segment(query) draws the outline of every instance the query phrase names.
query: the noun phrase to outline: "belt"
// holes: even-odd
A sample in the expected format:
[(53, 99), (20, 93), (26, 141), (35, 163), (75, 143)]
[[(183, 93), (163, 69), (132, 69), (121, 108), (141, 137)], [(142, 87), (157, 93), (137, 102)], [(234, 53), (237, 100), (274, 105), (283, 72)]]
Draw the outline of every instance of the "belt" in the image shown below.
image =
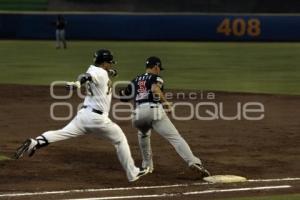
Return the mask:
[[(91, 111), (100, 115), (104, 114), (103, 113), (102, 111), (91, 108)], [(85, 105), (81, 107), (84, 108), (84, 109), (89, 107)]]
[(138, 106), (149, 105), (151, 109), (152, 108), (157, 108), (160, 106), (156, 103), (152, 102), (143, 102), (136, 105)]

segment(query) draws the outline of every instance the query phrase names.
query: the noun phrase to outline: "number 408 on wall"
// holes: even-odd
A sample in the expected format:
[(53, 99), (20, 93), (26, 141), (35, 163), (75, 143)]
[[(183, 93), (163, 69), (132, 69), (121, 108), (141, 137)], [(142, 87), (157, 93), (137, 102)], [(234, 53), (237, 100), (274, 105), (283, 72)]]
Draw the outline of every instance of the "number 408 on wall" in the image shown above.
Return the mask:
[(246, 19), (240, 18), (236, 18), (232, 19), (228, 18), (226, 18), (218, 25), (217, 29), (217, 33), (219, 33), (223, 34), (227, 36), (239, 36), (237, 37), (246, 36), (256, 37), (260, 36), (261, 32), (261, 23), (259, 19), (255, 18)]

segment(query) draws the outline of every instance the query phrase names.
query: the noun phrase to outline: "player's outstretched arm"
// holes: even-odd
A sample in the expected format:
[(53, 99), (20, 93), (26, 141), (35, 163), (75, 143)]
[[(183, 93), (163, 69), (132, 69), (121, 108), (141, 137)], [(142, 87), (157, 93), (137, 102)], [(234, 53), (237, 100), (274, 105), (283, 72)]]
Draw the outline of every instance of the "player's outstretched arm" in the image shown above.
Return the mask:
[(81, 88), (81, 84), (82, 85), (88, 81), (92, 81), (92, 78), (90, 74), (89, 73), (85, 73), (80, 75), (79, 74), (77, 81), (73, 82), (67, 82), (66, 84), (66, 88), (70, 90), (78, 88)]
[(129, 102), (132, 98), (133, 96), (132, 91), (133, 93), (132, 84), (129, 84), (127, 87), (120, 90), (119, 89), (119, 93), (120, 101), (125, 102)]

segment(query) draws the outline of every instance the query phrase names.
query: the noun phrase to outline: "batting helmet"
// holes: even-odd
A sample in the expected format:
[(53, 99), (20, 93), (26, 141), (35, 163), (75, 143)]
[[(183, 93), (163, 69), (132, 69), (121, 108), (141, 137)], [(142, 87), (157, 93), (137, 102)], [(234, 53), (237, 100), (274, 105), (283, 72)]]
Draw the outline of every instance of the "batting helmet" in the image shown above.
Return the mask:
[(160, 69), (160, 70), (164, 70), (163, 66), (162, 68), (162, 63), (160, 59), (158, 57), (152, 56), (148, 58), (147, 57), (146, 64), (146, 68), (152, 68), (152, 67), (157, 65)]
[(101, 49), (97, 51), (96, 51), (94, 55), (94, 63), (97, 64), (101, 64), (105, 62), (115, 64), (115, 61), (113, 60), (113, 56), (111, 52), (109, 50), (105, 49)]

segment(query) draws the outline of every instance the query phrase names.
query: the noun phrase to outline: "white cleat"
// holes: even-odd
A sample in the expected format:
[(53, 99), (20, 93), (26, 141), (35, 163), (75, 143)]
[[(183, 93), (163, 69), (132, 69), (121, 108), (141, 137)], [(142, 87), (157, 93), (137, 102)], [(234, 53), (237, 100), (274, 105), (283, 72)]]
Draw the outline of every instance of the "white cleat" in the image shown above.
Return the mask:
[(150, 168), (148, 167), (146, 168), (140, 168), (140, 172), (132, 179), (128, 181), (131, 182), (137, 181), (140, 177), (141, 177), (149, 173), (150, 172)]
[(153, 167), (151, 168), (150, 166), (149, 171), (149, 173), (153, 173), (154, 169)]
[(149, 168), (149, 173), (153, 173), (154, 169), (153, 165), (150, 165), (146, 166), (142, 166), (142, 169)]

